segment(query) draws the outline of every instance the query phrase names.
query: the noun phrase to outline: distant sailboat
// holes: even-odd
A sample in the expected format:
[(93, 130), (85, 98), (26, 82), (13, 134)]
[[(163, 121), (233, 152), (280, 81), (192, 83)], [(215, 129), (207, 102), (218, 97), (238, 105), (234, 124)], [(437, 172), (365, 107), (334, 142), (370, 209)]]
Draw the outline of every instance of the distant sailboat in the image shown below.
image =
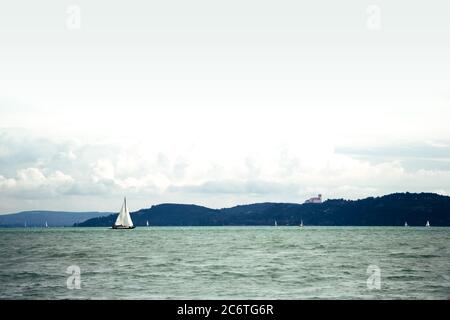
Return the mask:
[(24, 227), (27, 228), (27, 222), (25, 220), (24, 225)]
[(122, 206), (121, 210), (116, 220), (116, 221), (112, 227), (112, 229), (131, 229), (135, 228), (131, 219), (131, 217), (128, 209), (127, 204), (126, 198), (124, 198), (124, 202)]
[(275, 219), (274, 226), (277, 227), (277, 221)]
[(406, 221), (405, 222), (404, 226), (407, 227), (408, 227), (408, 225)]
[(45, 224), (45, 228), (48, 228), (48, 224), (46, 220)]
[(304, 226), (303, 221), (302, 219), (301, 222), (299, 226), (299, 227), (303, 227)]
[(430, 227), (430, 225), (429, 221), (427, 221), (425, 226), (428, 227)]
[(146, 222), (146, 225), (148, 228), (149, 224), (148, 219)]

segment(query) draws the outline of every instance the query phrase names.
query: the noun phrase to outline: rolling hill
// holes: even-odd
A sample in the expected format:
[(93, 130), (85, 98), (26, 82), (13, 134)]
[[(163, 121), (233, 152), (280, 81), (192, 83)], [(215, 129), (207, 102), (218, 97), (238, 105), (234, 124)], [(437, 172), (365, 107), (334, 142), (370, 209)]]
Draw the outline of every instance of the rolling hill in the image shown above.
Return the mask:
[[(188, 226), (273, 225), (276, 219), (279, 226), (284, 225), (298, 225), (302, 219), (305, 225), (344, 226), (402, 226), (406, 220), (410, 226), (424, 226), (428, 219), (432, 226), (450, 226), (450, 197), (431, 193), (396, 193), (380, 197), (371, 197), (355, 201), (340, 199), (328, 200), (320, 204), (272, 203), (261, 203), (237, 206), (229, 208), (215, 209), (189, 204), (165, 204), (155, 205), (147, 209), (142, 209), (131, 214), (135, 226), (145, 226), (147, 220), (151, 226)], [(75, 225), (81, 227), (92, 227), (96, 226), (109, 227), (114, 223), (117, 213), (102, 217), (96, 217)]]

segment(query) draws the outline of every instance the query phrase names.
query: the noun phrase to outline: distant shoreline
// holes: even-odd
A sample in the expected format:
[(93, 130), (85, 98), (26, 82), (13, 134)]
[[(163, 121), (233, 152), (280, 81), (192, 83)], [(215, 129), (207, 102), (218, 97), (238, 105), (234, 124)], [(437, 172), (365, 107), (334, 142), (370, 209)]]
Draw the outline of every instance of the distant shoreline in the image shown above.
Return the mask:
[[(169, 203), (165, 204), (155, 205), (148, 209), (142, 209), (131, 214), (134, 226), (145, 226), (147, 222), (151, 226), (272, 226), (276, 224), (280, 226), (298, 226), (303, 220), (304, 226), (402, 226), (406, 223), (410, 226), (425, 226), (428, 220), (432, 226), (450, 226), (450, 197), (432, 193), (410, 193), (396, 193), (378, 197), (371, 197), (359, 200), (349, 200), (339, 199), (327, 200), (322, 203), (260, 203), (236, 206), (231, 208), (215, 209), (194, 205)], [(104, 217), (96, 217), (75, 225), (79, 227), (112, 226), (118, 214), (112, 214)]]
[[(397, 226), (404, 227), (405, 222), (410, 227), (422, 227), (430, 220), (431, 227), (450, 226), (450, 197), (433, 193), (408, 193), (391, 194), (379, 197), (373, 197), (357, 200), (351, 200), (337, 199), (327, 200), (322, 203), (273, 203), (269, 202), (235, 206), (230, 208), (216, 209), (190, 204), (165, 203), (157, 205), (131, 213), (133, 224), (138, 227), (146, 227), (147, 221), (150, 226), (272, 226), (297, 226), (303, 221), (305, 226), (330, 226), (393, 227)], [(117, 217), (117, 213), (98, 212), (82, 213), (36, 211), (5, 215), (0, 215), (0, 227), (31, 227), (44, 228), (47, 221), (49, 227), (112, 227)]]

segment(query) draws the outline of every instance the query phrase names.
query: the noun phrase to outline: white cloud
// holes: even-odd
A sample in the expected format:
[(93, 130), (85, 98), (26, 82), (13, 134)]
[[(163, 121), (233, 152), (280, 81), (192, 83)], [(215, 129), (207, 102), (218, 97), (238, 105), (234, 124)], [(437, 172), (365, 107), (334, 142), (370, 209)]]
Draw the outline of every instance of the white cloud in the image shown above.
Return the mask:
[(0, 189), (2, 193), (10, 195), (14, 197), (34, 198), (43, 195), (49, 197), (56, 195), (61, 195), (74, 183), (74, 179), (70, 176), (60, 171), (55, 171), (46, 175), (43, 171), (38, 168), (26, 168), (17, 171), (16, 177), (7, 178), (1, 175), (0, 176)]
[(5, 178), (4, 176), (0, 175), (0, 189), (11, 189), (15, 187), (16, 185), (16, 180), (11, 178)]
[(29, 187), (33, 188), (34, 187), (39, 187), (47, 183), (47, 179), (44, 175), (39, 169), (35, 168), (27, 168), (18, 171), (17, 176), (16, 182), (18, 186)]
[(57, 185), (62, 185), (69, 184), (74, 182), (74, 179), (69, 175), (62, 173), (64, 172), (59, 171), (55, 171), (49, 175), (48, 180), (51, 182), (49, 183), (53, 183)]
[[(371, 158), (355, 158), (351, 155), (335, 152), (330, 143), (320, 143), (308, 136), (297, 139), (276, 139), (272, 136), (262, 143), (238, 146), (240, 152), (234, 152), (235, 145), (218, 144), (208, 147), (204, 139), (190, 145), (174, 149), (167, 147), (164, 153), (159, 149), (153, 150), (147, 141), (135, 142), (131, 145), (96, 139), (94, 143), (60, 139), (56, 140), (33, 134), (16, 141), (6, 141), (7, 147), (20, 153), (25, 161), (17, 163), (9, 154), (1, 156), (0, 188), (4, 197), (9, 197), (10, 203), (17, 203), (15, 199), (66, 198), (68, 207), (79, 204), (81, 199), (96, 198), (101, 210), (115, 210), (112, 200), (126, 195), (136, 198), (137, 207), (165, 201), (197, 203), (217, 207), (235, 204), (239, 202), (274, 201), (300, 202), (314, 194), (321, 193), (327, 198), (358, 198), (398, 191), (450, 191), (450, 170), (405, 169), (402, 162), (392, 157), (384, 161), (371, 161)], [(43, 148), (31, 147), (32, 154), (27, 157), (26, 148), (40, 144)], [(7, 173), (20, 166), (13, 174)]]
[(99, 159), (92, 167), (92, 173), (93, 171), (92, 179), (94, 183), (96, 183), (103, 180), (110, 180), (114, 181), (115, 177), (115, 170), (113, 165), (110, 160), (106, 159)]

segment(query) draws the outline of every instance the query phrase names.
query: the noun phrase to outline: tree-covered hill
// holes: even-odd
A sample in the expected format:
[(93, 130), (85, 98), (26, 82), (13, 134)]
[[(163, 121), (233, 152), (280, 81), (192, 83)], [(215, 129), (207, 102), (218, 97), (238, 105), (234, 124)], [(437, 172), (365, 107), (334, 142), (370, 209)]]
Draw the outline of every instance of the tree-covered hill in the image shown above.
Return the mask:
[[(210, 226), (233, 225), (274, 225), (275, 219), (279, 225), (298, 225), (302, 219), (305, 225), (344, 226), (403, 226), (406, 220), (410, 226), (424, 226), (428, 219), (432, 226), (450, 226), (450, 197), (431, 193), (396, 193), (380, 197), (371, 197), (355, 201), (339, 199), (328, 200), (320, 204), (270, 203), (261, 203), (237, 206), (229, 208), (215, 209), (189, 204), (165, 204), (155, 205), (148, 209), (143, 209), (131, 214), (135, 226), (145, 226), (147, 221), (153, 226)], [(75, 225), (83, 227), (104, 226), (112, 226), (118, 214), (113, 214), (103, 217), (97, 217)]]

